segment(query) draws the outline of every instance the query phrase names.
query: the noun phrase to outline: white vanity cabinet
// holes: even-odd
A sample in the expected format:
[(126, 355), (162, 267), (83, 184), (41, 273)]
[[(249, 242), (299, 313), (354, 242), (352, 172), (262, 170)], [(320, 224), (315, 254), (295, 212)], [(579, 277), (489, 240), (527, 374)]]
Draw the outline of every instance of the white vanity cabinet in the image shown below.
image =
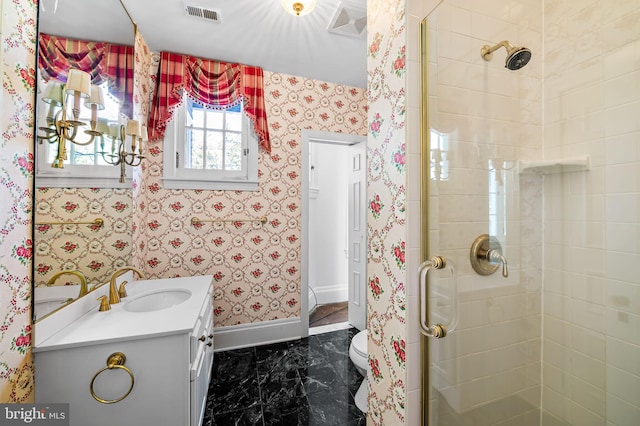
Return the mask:
[[(35, 375), (35, 398), (37, 403), (70, 403), (70, 426), (143, 425), (200, 426), (204, 414), (213, 358), (213, 314), (210, 284), (204, 291), (193, 291), (193, 296), (200, 298), (200, 303), (188, 303), (151, 313), (128, 314), (125, 310), (90, 313), (88, 319), (81, 318), (34, 349)], [(107, 339), (94, 338), (83, 342), (78, 336), (107, 321), (115, 322), (111, 327), (122, 328), (124, 336), (115, 338), (99, 328), (92, 333), (108, 335)], [(121, 352), (126, 357), (123, 366), (108, 369), (107, 364), (110, 355)], [(92, 395), (92, 380), (95, 396), (107, 401), (121, 399), (131, 387), (130, 393), (120, 401), (112, 403), (99, 402)], [(154, 330), (149, 333), (137, 333), (149, 327)], [(169, 327), (161, 327), (153, 322), (163, 322)], [(91, 315), (95, 315), (98, 321), (92, 324)]]
[(198, 426), (202, 424), (205, 409), (209, 383), (211, 375), (213, 360), (213, 306), (209, 297), (209, 302), (204, 306), (194, 329), (190, 336), (190, 410), (191, 426)]

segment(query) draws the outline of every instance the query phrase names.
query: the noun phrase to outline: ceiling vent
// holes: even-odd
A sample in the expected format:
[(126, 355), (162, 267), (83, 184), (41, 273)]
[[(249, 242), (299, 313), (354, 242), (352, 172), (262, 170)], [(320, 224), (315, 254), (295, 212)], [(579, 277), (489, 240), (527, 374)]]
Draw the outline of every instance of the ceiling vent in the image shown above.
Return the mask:
[(327, 31), (334, 33), (359, 38), (365, 33), (367, 21), (366, 13), (366, 9), (360, 5), (349, 1), (341, 1), (338, 5), (333, 17), (329, 24)]
[(185, 5), (185, 11), (187, 15), (209, 21), (219, 23), (221, 22), (221, 11), (216, 9), (212, 9), (204, 8), (199, 6)]

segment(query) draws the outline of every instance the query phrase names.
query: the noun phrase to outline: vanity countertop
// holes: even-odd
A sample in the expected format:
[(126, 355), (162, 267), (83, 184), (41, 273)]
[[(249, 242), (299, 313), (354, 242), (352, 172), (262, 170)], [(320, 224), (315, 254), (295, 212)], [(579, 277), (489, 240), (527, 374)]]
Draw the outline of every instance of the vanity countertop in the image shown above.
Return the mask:
[[(111, 306), (111, 310), (99, 312), (99, 302), (95, 300), (95, 307), (91, 310), (33, 347), (33, 351), (37, 352), (82, 346), (99, 344), (180, 333), (192, 330), (206, 299), (211, 304), (212, 275), (192, 277), (131, 281), (126, 287), (128, 296), (119, 303)], [(149, 312), (129, 312), (123, 308), (125, 303), (143, 295), (171, 289), (184, 289), (191, 292), (191, 296), (185, 301), (177, 305), (167, 308)]]

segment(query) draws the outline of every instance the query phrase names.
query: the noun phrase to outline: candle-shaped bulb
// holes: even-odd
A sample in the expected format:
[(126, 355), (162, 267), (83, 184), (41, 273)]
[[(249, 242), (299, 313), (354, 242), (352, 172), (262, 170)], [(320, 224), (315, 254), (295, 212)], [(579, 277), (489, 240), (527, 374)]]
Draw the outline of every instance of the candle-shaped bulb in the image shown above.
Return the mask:
[(136, 142), (140, 134), (140, 124), (138, 120), (128, 120), (126, 126), (126, 134), (131, 135), (132, 139), (131, 146), (131, 153), (135, 153), (136, 146)]

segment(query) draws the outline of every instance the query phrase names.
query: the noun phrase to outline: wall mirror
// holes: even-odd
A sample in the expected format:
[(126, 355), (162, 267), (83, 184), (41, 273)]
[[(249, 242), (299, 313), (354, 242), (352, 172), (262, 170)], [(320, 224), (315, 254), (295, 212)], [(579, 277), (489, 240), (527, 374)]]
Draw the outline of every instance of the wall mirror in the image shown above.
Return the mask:
[[(319, 3), (311, 14), (299, 18), (285, 11), (278, 0), (254, 1), (256, 7), (248, 14), (245, 3), (234, 0), (219, 0), (214, 7), (220, 10), (221, 21), (215, 22), (185, 12), (185, 3), (168, 0), (160, 0), (151, 8), (144, 2), (129, 0), (41, 0), (39, 27), (41, 33), (83, 40), (133, 45), (136, 25), (151, 52), (170, 51), (226, 61), (257, 65), (266, 71), (362, 88), (366, 88), (366, 2), (362, 0), (349, 1), (327, 0)], [(52, 158), (37, 154), (36, 188), (35, 192), (34, 283), (35, 312), (48, 303), (41, 293), (64, 289), (66, 283), (78, 283), (77, 275), (67, 274), (59, 277), (53, 286), (45, 285), (55, 273), (65, 270), (79, 270), (87, 277), (89, 290), (94, 286), (108, 282), (112, 272), (120, 266), (130, 265), (135, 254), (132, 237), (132, 216), (134, 208), (130, 182), (101, 186), (81, 181), (71, 185), (63, 179), (64, 172), (51, 169)], [(49, 104), (38, 101), (38, 127), (47, 118)], [(58, 302), (75, 298), (80, 292), (79, 288), (75, 295), (56, 295)], [(349, 15), (348, 25), (336, 18)], [(57, 174), (54, 178), (44, 177), (42, 171)], [(108, 139), (101, 151), (112, 149)], [(44, 85), (39, 88), (39, 97), (43, 96), (46, 89)], [(171, 32), (162, 23), (171, 21)], [(101, 227), (96, 219), (104, 220)], [(225, 39), (232, 42), (214, 42)], [(137, 24), (132, 24), (129, 14)]]
[[(116, 178), (106, 177), (102, 180), (73, 179), (73, 170), (65, 164), (61, 168), (51, 167), (61, 144), (55, 132), (72, 116), (73, 102), (71, 97), (66, 97), (62, 106), (60, 84), (53, 84), (52, 71), (44, 68), (38, 60), (36, 116), (37, 135), (47, 138), (36, 138), (36, 165), (34, 223), (34, 320), (38, 320), (68, 304), (108, 281), (113, 270), (128, 263), (131, 253), (131, 232), (130, 228), (131, 200), (130, 182), (118, 182), (119, 167), (108, 166), (110, 173), (116, 172)], [(84, 42), (100, 45), (103, 50), (96, 54), (90, 48), (84, 56), (75, 58), (85, 64), (95, 64), (99, 55), (106, 55), (104, 45), (129, 46), (131, 57), (120, 61), (130, 61), (133, 76), (133, 50), (135, 31), (134, 25), (119, 0), (41, 0), (38, 20), (39, 50), (43, 50), (43, 35), (62, 40), (61, 45), (73, 47)], [(113, 80), (104, 78), (103, 93), (105, 109), (99, 109), (97, 116), (106, 121), (100, 121), (104, 135), (109, 135), (109, 124), (125, 123), (133, 102), (126, 93), (122, 96), (114, 95)], [(85, 146), (66, 142), (66, 157), (76, 159), (79, 167), (95, 170), (94, 164), (104, 164), (114, 150), (112, 139), (95, 136), (93, 142)], [(88, 123), (75, 131), (77, 140), (84, 143), (93, 136), (84, 131), (92, 127)], [(90, 110), (83, 105), (91, 101), (90, 97), (81, 102), (83, 110), (79, 121), (91, 121)], [(57, 67), (63, 61), (52, 54), (53, 60), (46, 66)], [(113, 259), (104, 255), (106, 251), (118, 253)], [(60, 82), (72, 86), (71, 78), (67, 84), (66, 73)], [(129, 55), (129, 50), (120, 50), (121, 57)], [(62, 117), (63, 105), (67, 116)], [(108, 246), (115, 250), (104, 250)]]

